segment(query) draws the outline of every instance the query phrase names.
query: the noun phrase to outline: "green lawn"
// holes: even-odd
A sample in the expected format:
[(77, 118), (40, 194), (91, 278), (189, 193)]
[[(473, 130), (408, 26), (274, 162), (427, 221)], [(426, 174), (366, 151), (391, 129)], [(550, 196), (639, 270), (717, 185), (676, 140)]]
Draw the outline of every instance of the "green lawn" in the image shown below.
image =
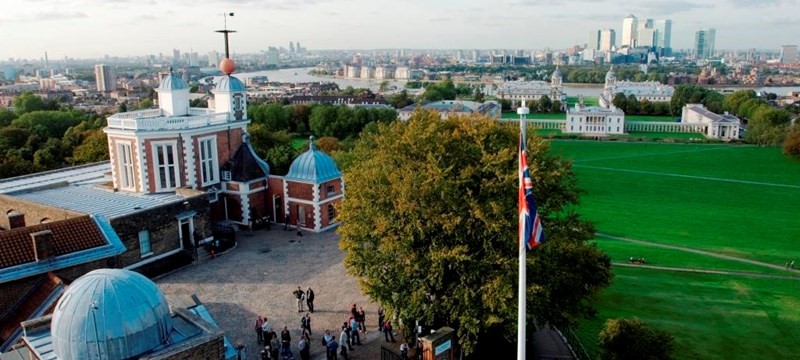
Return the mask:
[[(704, 250), (783, 266), (789, 260), (800, 260), (800, 222), (797, 211), (800, 201), (800, 162), (781, 155), (780, 149), (714, 144), (677, 144), (575, 141), (551, 141), (553, 152), (573, 160), (579, 186), (584, 190), (579, 211), (596, 225), (599, 232), (647, 241)], [(617, 317), (638, 317), (673, 334), (678, 344), (677, 359), (715, 359), (792, 358), (800, 348), (800, 333), (796, 329), (800, 316), (800, 281), (677, 272), (639, 268), (614, 267), (615, 283), (602, 294), (598, 305), (599, 317), (583, 323), (578, 335), (593, 354), (596, 337), (605, 319)], [(784, 271), (696, 254), (603, 238), (596, 243), (616, 261), (623, 262), (630, 256), (645, 257), (651, 265), (700, 269), (753, 272), (771, 275), (787, 275)]]
[(305, 137), (298, 137), (291, 140), (291, 146), (297, 150), (302, 150), (303, 147), (308, 144), (309, 140)]
[(658, 271), (640, 268), (615, 267), (615, 284), (605, 291), (598, 304), (599, 313), (596, 318), (583, 322), (577, 334), (591, 355), (597, 352), (596, 338), (607, 318), (638, 318), (673, 335), (676, 341), (676, 359), (785, 359), (796, 358), (800, 348), (800, 311), (800, 282), (792, 280), (762, 279)]
[[(566, 113), (531, 113), (527, 117), (529, 120), (532, 119), (559, 120), (566, 120)], [(502, 118), (507, 119), (519, 119), (519, 115), (515, 112), (508, 112), (502, 114)]]
[[(599, 106), (599, 98), (597, 97), (584, 97), (584, 105), (587, 106)], [(577, 97), (567, 97), (567, 106), (570, 107), (574, 107), (576, 103), (578, 103), (579, 98)]]

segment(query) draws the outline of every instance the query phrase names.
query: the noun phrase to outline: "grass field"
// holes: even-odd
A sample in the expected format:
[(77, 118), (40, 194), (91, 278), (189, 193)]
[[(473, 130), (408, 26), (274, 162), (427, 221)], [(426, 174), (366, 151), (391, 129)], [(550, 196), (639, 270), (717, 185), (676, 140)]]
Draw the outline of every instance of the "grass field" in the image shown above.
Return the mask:
[(662, 139), (696, 139), (700, 140), (705, 139), (704, 135), (700, 133), (683, 133), (661, 132), (637, 132), (633, 131), (627, 133), (628, 137), (633, 138), (646, 138), (655, 140)]
[[(650, 265), (680, 268), (762, 273), (767, 276), (799, 276), (800, 272), (775, 269), (739, 261), (749, 259), (782, 267), (789, 260), (800, 260), (800, 220), (797, 215), (800, 198), (800, 162), (780, 155), (780, 149), (729, 145), (552, 141), (553, 152), (573, 160), (579, 186), (584, 190), (579, 211), (596, 225), (599, 232), (646, 241), (639, 244), (599, 237), (596, 244), (616, 262), (624, 262), (630, 257), (645, 257)], [(774, 278), (756, 278), (738, 275), (716, 275), (614, 266), (615, 283), (602, 294), (599, 304), (599, 316), (582, 324), (579, 335), (591, 353), (598, 332), (607, 318), (638, 317), (674, 335), (678, 346), (675, 356), (680, 359), (720, 359), (791, 358), (800, 351), (800, 314), (800, 281)], [(652, 243), (672, 245), (733, 256), (732, 260), (647, 245)]]
[[(584, 97), (584, 105), (587, 106), (599, 106), (599, 98), (597, 97)], [(574, 107), (577, 102), (578, 104), (579, 98), (577, 97), (568, 97), (567, 100), (567, 106), (570, 107)]]

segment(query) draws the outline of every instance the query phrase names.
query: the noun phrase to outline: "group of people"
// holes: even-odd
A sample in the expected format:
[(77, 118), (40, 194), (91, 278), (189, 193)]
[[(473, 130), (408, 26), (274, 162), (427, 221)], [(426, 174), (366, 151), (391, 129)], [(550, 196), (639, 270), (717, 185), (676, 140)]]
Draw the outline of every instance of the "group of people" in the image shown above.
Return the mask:
[(309, 311), (312, 313), (314, 312), (314, 300), (315, 296), (314, 292), (310, 286), (309, 286), (305, 292), (304, 292), (299, 285), (297, 288), (293, 293), (293, 294), (296, 299), (297, 304), (298, 312), (304, 312), (303, 306), (304, 302), (307, 306)]
[[(349, 352), (353, 351), (355, 346), (362, 346), (362, 336), (366, 336), (367, 332), (366, 319), (366, 314), (363, 308), (353, 304), (350, 310), (351, 315), (342, 325), (338, 340), (329, 330), (325, 330), (321, 340), (322, 344), (325, 348), (328, 360), (338, 360), (340, 354), (345, 360), (349, 360)], [(257, 336), (257, 343), (265, 346), (260, 354), (262, 360), (295, 359), (291, 347), (291, 335), (288, 327), (284, 326), (279, 336), (274, 329), (268, 318), (259, 316), (253, 325)], [(301, 331), (300, 340), (297, 344), (301, 360), (310, 360), (310, 338), (312, 334), (310, 314), (314, 312), (314, 292), (309, 286), (305, 292), (299, 285), (296, 290), (292, 293), (296, 301), (298, 312), (304, 312), (304, 304), (309, 310), (300, 318), (300, 327)], [(379, 308), (378, 313), (378, 327), (379, 333), (383, 331), (386, 342), (395, 342), (391, 322), (385, 318), (384, 308)], [(241, 354), (242, 350), (237, 345), (237, 349)]]

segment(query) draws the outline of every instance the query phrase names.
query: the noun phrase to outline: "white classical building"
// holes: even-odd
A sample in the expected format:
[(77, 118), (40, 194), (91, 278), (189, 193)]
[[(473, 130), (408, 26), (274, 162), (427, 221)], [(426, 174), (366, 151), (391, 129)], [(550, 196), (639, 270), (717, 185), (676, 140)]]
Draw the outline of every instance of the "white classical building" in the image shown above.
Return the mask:
[(653, 102), (670, 102), (675, 89), (671, 86), (662, 84), (655, 81), (635, 82), (629, 81), (618, 81), (612, 65), (605, 78), (604, 92), (600, 97), (599, 102), (602, 107), (609, 107), (617, 93), (623, 93), (626, 97), (633, 94), (639, 101), (646, 100)]
[(681, 123), (700, 123), (705, 125), (705, 131), (704, 135), (709, 138), (727, 140), (738, 139), (740, 132), (740, 118), (726, 113), (721, 115), (712, 112), (707, 109), (701, 104), (688, 104), (683, 107), (682, 112)]
[(486, 101), (482, 103), (470, 101), (447, 100), (430, 102), (420, 104), (413, 104), (398, 110), (398, 118), (404, 121), (408, 120), (417, 108), (421, 108), (427, 110), (432, 110), (438, 112), (441, 118), (445, 120), (448, 116), (455, 115), (465, 115), (475, 113), (479, 113), (489, 117), (497, 119), (501, 114), (501, 105), (495, 101)]
[(551, 76), (551, 82), (539, 81), (512, 81), (504, 82), (495, 89), (491, 85), (486, 93), (502, 99), (507, 99), (516, 102), (538, 100), (546, 95), (552, 100), (557, 100), (561, 102), (564, 109), (566, 102), (566, 96), (563, 91), (563, 79), (559, 68), (557, 67)]
[(607, 107), (588, 106), (583, 106), (582, 102), (567, 110), (566, 121), (563, 129), (563, 133), (595, 134), (623, 134), (625, 130), (625, 115), (623, 111), (613, 106)]

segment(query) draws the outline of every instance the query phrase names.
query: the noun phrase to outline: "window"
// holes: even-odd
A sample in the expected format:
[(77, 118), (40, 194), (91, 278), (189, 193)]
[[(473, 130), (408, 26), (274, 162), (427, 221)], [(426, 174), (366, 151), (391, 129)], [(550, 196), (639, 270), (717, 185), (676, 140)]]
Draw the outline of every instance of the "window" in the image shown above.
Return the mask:
[(232, 177), (231, 171), (222, 171), (222, 180), (226, 181), (230, 181)]
[(335, 207), (331, 204), (329, 204), (328, 207), (328, 221), (329, 223), (333, 222), (336, 216)]
[(212, 137), (203, 138), (199, 140), (199, 145), (200, 149), (199, 152), (200, 164), (201, 186), (206, 186), (218, 183), (219, 181), (217, 176), (218, 168), (217, 154), (216, 137), (212, 136)]
[(335, 194), (335, 187), (332, 185), (328, 185), (326, 191), (327, 191), (327, 195), (330, 196)]
[(140, 253), (141, 257), (146, 257), (152, 254), (149, 232), (148, 230), (140, 230), (138, 236), (139, 237)]
[(177, 143), (174, 141), (170, 142), (153, 143), (153, 148), (155, 173), (156, 191), (165, 191), (174, 190), (178, 185)]
[(118, 151), (118, 161), (120, 174), (119, 176), (121, 189), (135, 190), (134, 170), (132, 156), (131, 143), (118, 143), (117, 147)]

